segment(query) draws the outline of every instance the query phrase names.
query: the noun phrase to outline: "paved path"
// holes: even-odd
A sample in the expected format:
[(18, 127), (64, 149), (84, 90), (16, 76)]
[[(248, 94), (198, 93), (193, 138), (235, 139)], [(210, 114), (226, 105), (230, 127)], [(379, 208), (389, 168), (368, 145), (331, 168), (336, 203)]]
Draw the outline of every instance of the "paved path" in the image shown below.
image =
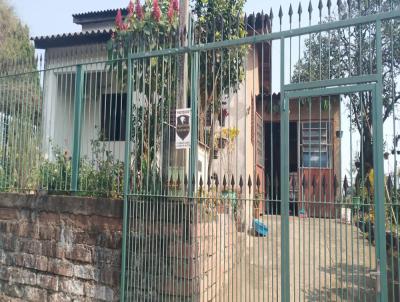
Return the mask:
[[(375, 248), (355, 226), (341, 223), (334, 219), (290, 217), (290, 284), (284, 284), (285, 290), (290, 290), (290, 301), (375, 301), (375, 280), (371, 278), (369, 272), (376, 270), (375, 259)], [(280, 264), (281, 234), (281, 216), (266, 215), (261, 218), (269, 227), (269, 233), (267, 237), (257, 237), (250, 233), (246, 235), (245, 250), (245, 255), (232, 273), (232, 277), (225, 291), (225, 297), (218, 300), (225, 301), (279, 301), (281, 296), (280, 280), (281, 276)]]

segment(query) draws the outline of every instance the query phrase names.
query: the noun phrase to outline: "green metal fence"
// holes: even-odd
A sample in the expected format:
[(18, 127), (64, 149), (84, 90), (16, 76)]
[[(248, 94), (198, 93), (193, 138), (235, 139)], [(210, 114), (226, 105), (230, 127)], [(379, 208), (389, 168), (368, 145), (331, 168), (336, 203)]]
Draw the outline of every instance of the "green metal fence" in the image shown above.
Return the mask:
[[(192, 19), (187, 33), (189, 46), (181, 46), (177, 34), (159, 37), (156, 44), (135, 43), (128, 58), (107, 60), (104, 49), (104, 60), (66, 64), (62, 56), (3, 65), (0, 74), (1, 190), (116, 197), (124, 197), (124, 209), (120, 298), (124, 301), (399, 301), (399, 260), (398, 144), (399, 138), (399, 51), (400, 12), (395, 1), (330, 3), (320, 2), (279, 11), (227, 20), (218, 15), (213, 26), (202, 29), (198, 20)], [(235, 31), (245, 31), (245, 38), (231, 39)], [(189, 76), (182, 79), (181, 72), (185, 67)], [(187, 90), (187, 98), (183, 98), (182, 87)]]
[(90, 196), (121, 197), (123, 188), (126, 94), (119, 88), (124, 86), (123, 71), (119, 65), (123, 60), (67, 65), (62, 57), (53, 58), (46, 54), (46, 62), (42, 58), (19, 62), (14, 62), (3, 66), (0, 78), (0, 86), (2, 113), (1, 131), (2, 135), (1, 147), (2, 157), (0, 190), (7, 191), (59, 194), (71, 194)]
[[(245, 17), (244, 21), (218, 19), (212, 28), (203, 29), (193, 20), (188, 47), (145, 49), (131, 55), (128, 61), (128, 100), (132, 118), (130, 138), (126, 146), (126, 164), (125, 203), (123, 272), (121, 287), (122, 298), (129, 301), (155, 300), (228, 301), (324, 300), (395, 301), (399, 299), (397, 208), (395, 200), (397, 189), (390, 178), (397, 177), (397, 49), (398, 11), (392, 2), (339, 2), (334, 8), (329, 0), (326, 5), (319, 1), (315, 9), (310, 2), (305, 15), (300, 4), (296, 15), (291, 5), (286, 16), (281, 9), (276, 17), (272, 14)], [(179, 109), (187, 107), (192, 111), (190, 151), (175, 150), (180, 143)], [(188, 99), (181, 101), (177, 95), (179, 74), (173, 68), (184, 54), (189, 56)], [(222, 34), (224, 27), (233, 28), (242, 26), (248, 32), (247, 38), (232, 40)], [(388, 159), (388, 168), (384, 170), (384, 148), (393, 150), (394, 160)]]

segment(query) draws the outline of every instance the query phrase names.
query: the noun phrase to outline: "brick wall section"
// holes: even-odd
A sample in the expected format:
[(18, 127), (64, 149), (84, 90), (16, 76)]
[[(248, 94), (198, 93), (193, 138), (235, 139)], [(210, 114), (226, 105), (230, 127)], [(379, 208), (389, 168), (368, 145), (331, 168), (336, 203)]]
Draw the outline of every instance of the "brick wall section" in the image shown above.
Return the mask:
[(71, 197), (61, 196), (36, 196), (1, 193), (0, 198), (0, 301), (118, 301), (119, 293), (119, 281), (122, 233), (122, 201), (118, 200)]

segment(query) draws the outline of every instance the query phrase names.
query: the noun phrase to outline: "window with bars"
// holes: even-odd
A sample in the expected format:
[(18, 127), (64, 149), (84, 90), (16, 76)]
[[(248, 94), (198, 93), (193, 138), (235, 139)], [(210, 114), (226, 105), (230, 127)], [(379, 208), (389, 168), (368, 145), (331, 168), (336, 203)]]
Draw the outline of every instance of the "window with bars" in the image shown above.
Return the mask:
[(317, 121), (315, 122), (303, 122), (301, 130), (301, 161), (302, 167), (310, 168), (314, 167), (319, 168), (329, 168), (331, 160), (331, 129), (329, 121)]
[(102, 96), (101, 113), (101, 130), (103, 141), (124, 141), (126, 129), (125, 130), (126, 109), (127, 93), (114, 93), (112, 94), (105, 94)]

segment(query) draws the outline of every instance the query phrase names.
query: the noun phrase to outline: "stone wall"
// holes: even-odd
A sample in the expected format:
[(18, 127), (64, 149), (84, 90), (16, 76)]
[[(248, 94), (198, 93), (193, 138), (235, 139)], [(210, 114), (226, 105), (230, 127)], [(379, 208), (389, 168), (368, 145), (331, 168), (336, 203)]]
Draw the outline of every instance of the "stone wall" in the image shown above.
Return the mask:
[(119, 282), (121, 251), (122, 225), (122, 204), (120, 200), (86, 198), (59, 196), (34, 196), (14, 194), (0, 194), (0, 301), (118, 301), (119, 295)]
[[(121, 257), (122, 221), (122, 201), (118, 200), (60, 196), (39, 196), (1, 193), (0, 198), (0, 301), (118, 301)], [(156, 199), (132, 197), (128, 211), (130, 215), (128, 227), (127, 275), (126, 280), (128, 301), (162, 300), (175, 301), (219, 301), (225, 299), (226, 294), (234, 290), (231, 278), (243, 255), (245, 234), (238, 231), (238, 226), (230, 205), (216, 209), (198, 201), (194, 203), (184, 200), (160, 198)]]

